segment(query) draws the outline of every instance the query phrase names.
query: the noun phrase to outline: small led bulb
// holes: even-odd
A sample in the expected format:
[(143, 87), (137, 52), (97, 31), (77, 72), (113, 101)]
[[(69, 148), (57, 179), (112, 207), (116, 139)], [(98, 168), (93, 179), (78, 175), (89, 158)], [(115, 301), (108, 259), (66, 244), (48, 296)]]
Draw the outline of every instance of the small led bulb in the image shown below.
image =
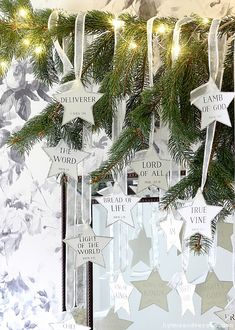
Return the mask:
[(29, 46), (30, 44), (30, 40), (26, 38), (24, 39), (22, 40), (24, 41), (22, 41), (25, 46)]
[(166, 25), (164, 24), (160, 24), (162, 25), (159, 25), (156, 32), (160, 34), (162, 34), (166, 33), (167, 29)]
[(34, 51), (36, 55), (40, 55), (43, 51), (43, 47), (39, 45), (40, 46), (35, 47)]
[(132, 41), (132, 42), (129, 43), (129, 49), (131, 49), (132, 50), (137, 48), (137, 44), (136, 43)]
[(29, 12), (28, 11), (26, 8), (20, 8), (18, 11), (18, 16), (20, 16), (22, 18), (26, 18), (27, 17)]
[(113, 25), (115, 29), (119, 29), (123, 28), (125, 24), (124, 21), (117, 19), (113, 19), (112, 21), (112, 25)]

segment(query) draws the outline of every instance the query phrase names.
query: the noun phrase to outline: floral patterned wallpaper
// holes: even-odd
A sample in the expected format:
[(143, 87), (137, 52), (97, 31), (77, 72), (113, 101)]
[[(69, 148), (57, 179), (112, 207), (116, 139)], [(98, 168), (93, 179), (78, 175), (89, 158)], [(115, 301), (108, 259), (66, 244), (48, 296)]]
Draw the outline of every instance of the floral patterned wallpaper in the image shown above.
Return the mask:
[[(14, 62), (6, 77), (0, 81), (0, 207), (1, 211), (0, 232), (0, 330), (13, 330), (34, 329), (47, 330), (51, 329), (47, 323), (55, 321), (56, 317), (61, 311), (62, 302), (61, 255), (61, 225), (60, 202), (60, 189), (54, 178), (45, 180), (48, 167), (47, 158), (42, 155), (40, 146), (32, 152), (32, 156), (22, 156), (12, 148), (7, 146), (6, 142), (11, 132), (15, 131), (21, 128), (25, 121), (43, 109), (45, 101), (49, 100), (48, 90), (38, 81), (31, 76), (31, 67), (29, 62)], [(42, 164), (38, 168), (38, 159), (42, 160)]]

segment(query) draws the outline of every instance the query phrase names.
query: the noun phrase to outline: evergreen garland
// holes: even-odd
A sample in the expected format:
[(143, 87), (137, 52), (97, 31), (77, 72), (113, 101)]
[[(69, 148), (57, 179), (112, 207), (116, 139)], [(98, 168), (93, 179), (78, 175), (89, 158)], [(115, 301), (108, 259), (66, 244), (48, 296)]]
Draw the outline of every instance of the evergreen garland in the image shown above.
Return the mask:
[[(169, 128), (170, 133), (169, 148), (172, 158), (177, 162), (189, 168), (188, 176), (168, 190), (162, 200), (164, 209), (175, 205), (178, 199), (186, 199), (194, 195), (200, 186), (206, 130), (200, 131), (200, 111), (190, 103), (190, 91), (207, 82), (209, 78), (208, 66), (207, 39), (210, 24), (206, 24), (202, 18), (195, 16), (193, 21), (182, 28), (182, 49), (178, 60), (173, 64), (171, 60), (172, 34), (176, 20), (172, 18), (155, 19), (154, 30), (158, 35), (161, 46), (162, 66), (155, 75), (153, 88), (147, 88), (149, 82), (148, 73), (146, 19), (123, 14), (118, 18), (125, 23), (114, 55), (114, 28), (112, 22), (114, 18), (112, 14), (93, 10), (86, 15), (86, 33), (96, 37), (85, 53), (82, 82), (86, 86), (92, 81), (100, 85), (100, 92), (104, 94), (94, 107), (94, 123), (93, 130), (105, 129), (106, 133), (111, 137), (112, 129), (112, 119), (118, 102), (123, 99), (127, 99), (127, 109), (124, 128), (119, 138), (112, 146), (108, 160), (98, 169), (91, 174), (93, 183), (101, 181), (113, 171), (118, 171), (127, 165), (135, 152), (147, 148), (150, 129), (151, 113), (155, 114), (156, 120), (160, 117)], [(47, 25), (51, 10), (33, 10), (28, 0), (0, 0), (0, 7), (2, 12), (0, 18), (0, 76), (4, 75), (13, 58), (30, 58), (33, 65), (34, 75), (48, 86), (60, 81), (62, 64), (53, 49), (53, 40), (69, 37), (68, 55), (73, 63), (74, 28), (76, 16), (60, 12), (58, 24), (55, 28), (49, 31)], [(225, 207), (219, 216), (219, 221), (223, 221), (232, 212), (234, 200), (233, 181), (233, 128), (218, 123), (210, 163), (208, 177), (204, 191), (205, 198), (208, 204)], [(46, 138), (51, 145), (56, 145), (61, 138), (66, 139), (69, 145), (79, 149), (82, 145), (82, 134), (83, 120), (77, 119), (61, 127), (64, 106), (52, 101), (40, 114), (29, 120), (21, 130), (10, 137), (8, 143), (22, 153), (29, 152), (35, 143)], [(233, 91), (233, 53), (230, 47), (226, 58), (222, 91)], [(197, 253), (207, 252), (212, 242), (198, 234), (191, 237), (189, 241), (190, 247)], [(220, 33), (232, 36), (235, 30), (235, 17), (230, 16), (224, 18), (221, 24)], [(61, 84), (74, 79), (75, 73), (71, 72), (61, 80)], [(228, 109), (232, 124), (234, 125), (233, 101)], [(157, 33), (162, 23), (167, 28), (164, 34)], [(213, 233), (216, 228), (214, 219), (212, 226)], [(130, 43), (135, 43), (137, 47), (130, 47)], [(201, 145), (195, 152), (195, 144)]]

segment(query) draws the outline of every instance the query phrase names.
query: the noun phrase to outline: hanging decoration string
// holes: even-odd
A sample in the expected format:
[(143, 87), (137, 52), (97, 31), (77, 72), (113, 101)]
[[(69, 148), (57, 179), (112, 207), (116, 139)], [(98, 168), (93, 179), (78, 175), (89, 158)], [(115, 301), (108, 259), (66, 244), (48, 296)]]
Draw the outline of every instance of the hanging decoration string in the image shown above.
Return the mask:
[[(161, 62), (159, 51), (158, 39), (156, 35), (153, 41), (153, 24), (157, 16), (154, 16), (147, 21), (147, 37), (148, 55), (149, 77), (149, 87), (152, 88), (154, 84), (154, 74), (160, 66)], [(156, 230), (156, 219), (157, 219), (159, 225), (159, 219), (157, 217), (157, 213), (159, 205), (153, 202), (151, 206), (152, 208), (151, 226), (152, 236), (152, 253), (153, 269), (159, 269), (159, 230)], [(149, 140), (149, 146), (153, 146), (154, 142), (155, 130), (155, 115), (156, 114), (152, 113), (151, 120), (151, 124)], [(154, 41), (155, 46), (153, 50), (153, 48), (153, 43)], [(153, 193), (154, 192), (158, 189), (154, 189)], [(158, 224), (157, 229), (160, 229)], [(155, 61), (153, 60), (155, 55)]]
[[(190, 17), (184, 17), (176, 22), (173, 33), (172, 48), (172, 54), (171, 52), (172, 58), (172, 63), (174, 66), (174, 63), (178, 58), (180, 51), (180, 41), (181, 29), (183, 25), (190, 23), (193, 19)], [(186, 240), (182, 239), (182, 269), (185, 274), (186, 274), (189, 263), (190, 249), (188, 242)], [(183, 236), (184, 238), (184, 234), (183, 232)]]
[[(57, 39), (53, 41), (54, 46), (59, 57), (62, 62), (63, 66), (63, 74), (64, 76), (68, 74), (73, 68), (73, 66), (65, 52), (61, 46), (58, 40)], [(58, 10), (54, 10), (49, 17), (48, 22), (48, 29), (49, 31), (53, 29), (58, 23), (59, 16), (59, 12)]]
[[(117, 250), (119, 254), (118, 258), (117, 267), (116, 266), (117, 271), (124, 272), (128, 265), (128, 234), (129, 230), (127, 226), (121, 222), (114, 224), (113, 229), (113, 234), (118, 240), (118, 248)], [(117, 140), (121, 133), (126, 112), (126, 104), (125, 100), (121, 100), (117, 105), (113, 118), (112, 129), (112, 141), (114, 142)], [(113, 172), (113, 176), (115, 181), (115, 185), (117, 184), (122, 190), (124, 194), (127, 194), (127, 170), (123, 168), (122, 172), (117, 174)], [(114, 25), (114, 56), (115, 56), (119, 40), (121, 36), (120, 31), (123, 27), (122, 23), (119, 19), (118, 15), (116, 15), (114, 21), (113, 19)], [(113, 251), (114, 257), (114, 261), (115, 263), (116, 250)]]
[[(217, 19), (214, 19), (211, 25), (208, 38), (208, 52), (209, 66), (210, 78), (208, 83), (204, 85), (199, 87), (191, 92), (191, 104), (197, 98), (205, 93), (210, 85), (210, 81), (214, 80), (217, 84), (220, 90), (221, 89), (222, 79), (223, 73), (222, 75), (223, 69), (223, 62), (225, 54), (225, 46), (226, 38), (225, 36), (221, 39), (220, 48), (221, 51), (219, 51), (219, 46), (218, 31), (220, 24), (221, 20)], [(203, 191), (207, 178), (208, 170), (211, 154), (214, 137), (216, 125), (216, 121), (208, 125), (207, 129), (205, 145), (203, 164), (201, 184), (201, 191)], [(220, 60), (219, 53), (221, 53), (223, 60)], [(220, 71), (220, 75), (218, 75)]]

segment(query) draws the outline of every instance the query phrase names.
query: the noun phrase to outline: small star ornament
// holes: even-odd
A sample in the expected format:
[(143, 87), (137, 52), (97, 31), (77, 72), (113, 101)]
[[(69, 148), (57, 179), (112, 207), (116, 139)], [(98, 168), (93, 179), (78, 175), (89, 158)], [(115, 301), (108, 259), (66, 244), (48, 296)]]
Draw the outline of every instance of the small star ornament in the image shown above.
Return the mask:
[(65, 320), (59, 323), (51, 323), (49, 324), (53, 330), (63, 330), (67, 329), (72, 330), (89, 330), (92, 328), (86, 326), (78, 325), (73, 318), (74, 317), (72, 317), (67, 320)]
[(119, 309), (123, 308), (129, 314), (130, 314), (130, 310), (129, 299), (130, 295), (133, 290), (133, 287), (125, 282), (121, 273), (120, 272), (116, 281), (110, 284), (110, 286), (114, 299), (114, 312), (116, 313)]
[(162, 280), (158, 272), (154, 271), (153, 270), (147, 280), (135, 281), (131, 282), (136, 289), (141, 293), (141, 299), (139, 309), (140, 310), (144, 309), (152, 305), (156, 305), (163, 309), (163, 310), (168, 311), (168, 304), (167, 297), (168, 293), (172, 290), (167, 284), (168, 282)]
[(227, 295), (233, 286), (233, 285), (232, 281), (220, 281), (214, 272), (208, 272), (205, 282), (200, 284), (196, 285), (196, 289), (195, 291), (201, 298), (201, 314), (203, 314), (210, 310), (212, 307), (216, 306), (222, 308), (226, 307), (227, 301)]
[(104, 318), (100, 320), (95, 320), (95, 330), (125, 330), (129, 328), (133, 323), (133, 322), (126, 320), (121, 319), (119, 318), (117, 313), (115, 313), (113, 309), (110, 309), (105, 318)]
[(130, 226), (134, 227), (134, 223), (131, 210), (137, 204), (140, 199), (139, 197), (133, 196), (129, 196), (124, 194), (119, 186), (116, 185), (113, 190), (112, 194), (96, 198), (96, 199), (107, 211), (107, 225), (105, 226), (109, 226), (113, 224), (118, 221), (121, 221), (126, 224)]
[(78, 175), (77, 170), (78, 163), (82, 162), (85, 158), (89, 156), (89, 154), (85, 152), (79, 150), (71, 149), (64, 140), (60, 140), (56, 147), (43, 147), (44, 152), (49, 156), (52, 162), (49, 170), (48, 177), (50, 177), (59, 174), (64, 173), (71, 177), (72, 179), (77, 180)]
[(191, 101), (202, 113), (201, 124), (201, 129), (203, 129), (215, 121), (220, 122), (228, 126), (231, 126), (231, 123), (227, 109), (229, 105), (234, 98), (235, 94), (234, 92), (222, 92), (220, 91), (212, 78), (210, 78), (209, 82), (203, 86), (204, 88), (204, 93)]
[(64, 109), (64, 113), (63, 118), (62, 125), (64, 125), (72, 120), (76, 118), (80, 118), (94, 125), (93, 111), (93, 107), (96, 102), (101, 98), (103, 94), (91, 92), (87, 92), (80, 81), (76, 80), (72, 83), (72, 88), (64, 92), (58, 93), (53, 96), (57, 101), (63, 105)]
[(235, 299), (231, 300), (233, 301), (228, 302), (230, 303), (225, 307), (225, 309), (214, 313), (228, 325), (228, 329), (231, 330), (235, 330)]
[(102, 251), (108, 244), (113, 238), (101, 236), (96, 236), (94, 232), (90, 226), (85, 224), (79, 226), (79, 232), (77, 237), (66, 239), (63, 241), (71, 247), (71, 248), (75, 250), (77, 254), (76, 259), (76, 267), (78, 267), (85, 263), (89, 261), (99, 265), (105, 267), (104, 257), (103, 256)]
[(185, 231), (184, 240), (197, 233), (198, 233), (212, 240), (211, 222), (218, 214), (223, 208), (218, 206), (213, 206), (207, 205), (203, 196), (201, 189), (199, 189), (193, 201), (191, 206), (189, 206), (179, 209), (178, 211), (182, 217), (186, 220), (185, 227)]
[(141, 229), (137, 238), (129, 241), (129, 245), (133, 252), (132, 267), (133, 267), (139, 263), (141, 261), (147, 265), (150, 266), (150, 257), (149, 253), (152, 246), (152, 239), (147, 237), (144, 229)]
[(182, 312), (182, 316), (187, 312), (185, 311), (190, 311), (194, 316), (195, 314), (195, 312), (193, 300), (193, 296), (195, 291), (196, 285), (192, 284), (188, 282), (185, 274), (183, 273), (181, 273), (180, 279), (176, 287), (176, 291), (177, 291), (181, 299)]
[(144, 159), (137, 160), (133, 160), (131, 166), (135, 171), (138, 175), (138, 184), (137, 193), (151, 186), (154, 186), (161, 189), (166, 190), (168, 189), (167, 176), (170, 170), (170, 161), (161, 159), (155, 150), (154, 145), (147, 150), (145, 154)]
[(180, 240), (180, 233), (183, 225), (183, 221), (181, 221), (175, 220), (174, 216), (172, 211), (170, 211), (167, 216), (165, 221), (161, 221), (160, 224), (160, 226), (166, 235), (167, 243), (167, 252), (174, 246), (180, 251), (182, 251), (182, 248)]

